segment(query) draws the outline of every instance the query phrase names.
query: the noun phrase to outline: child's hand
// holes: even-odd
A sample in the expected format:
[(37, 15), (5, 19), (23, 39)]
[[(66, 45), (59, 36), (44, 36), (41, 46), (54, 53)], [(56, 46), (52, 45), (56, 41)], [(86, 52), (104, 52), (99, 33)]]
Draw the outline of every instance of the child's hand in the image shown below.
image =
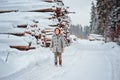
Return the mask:
[(51, 51), (54, 49), (50, 48), (50, 52)]
[(62, 48), (62, 53), (64, 50), (64, 48)]

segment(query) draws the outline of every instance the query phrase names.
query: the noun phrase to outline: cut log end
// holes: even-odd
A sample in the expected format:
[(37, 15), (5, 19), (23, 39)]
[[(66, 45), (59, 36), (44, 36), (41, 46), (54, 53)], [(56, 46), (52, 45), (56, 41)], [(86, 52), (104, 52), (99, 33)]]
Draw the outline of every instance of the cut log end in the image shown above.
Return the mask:
[(35, 47), (25, 46), (10, 46), (10, 48), (14, 48), (19, 50), (22, 51), (27, 51), (33, 49), (37, 49)]
[(24, 25), (17, 25), (18, 28), (27, 28), (27, 24), (22, 24)]

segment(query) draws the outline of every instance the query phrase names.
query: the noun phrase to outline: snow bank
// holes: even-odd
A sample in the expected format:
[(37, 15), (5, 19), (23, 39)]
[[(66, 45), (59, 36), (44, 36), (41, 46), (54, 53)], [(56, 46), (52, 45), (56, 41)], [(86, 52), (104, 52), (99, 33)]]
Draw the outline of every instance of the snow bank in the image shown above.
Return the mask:
[(71, 42), (75, 42), (76, 39), (77, 41), (77, 37), (74, 35), (70, 35), (71, 40), (70, 38)]
[[(7, 50), (8, 51), (8, 52), (3, 51), (4, 52), (0, 52), (1, 56), (0, 54), (0, 66), (1, 64), (0, 73), (0, 78), (4, 77), (19, 71), (21, 70), (37, 64), (39, 61), (41, 62), (49, 58), (49, 57), (45, 55), (47, 53), (45, 52), (49, 50), (47, 49), (45, 49), (41, 48), (41, 49), (26, 51), (28, 52), (23, 52), (15, 50), (9, 50), (11, 51)], [(9, 52), (8, 60), (9, 61), (5, 62), (7, 55), (7, 54)], [(40, 52), (43, 51), (43, 53)]]
[(0, 44), (9, 45), (7, 46), (12, 45), (16, 45), (16, 46), (20, 45), (27, 46), (29, 44), (27, 42), (20, 37), (15, 36), (11, 35), (0, 35)]
[(102, 35), (94, 34), (90, 34), (89, 36), (89, 40), (92, 41), (96, 40), (101, 41), (105, 40), (103, 36)]
[(110, 42), (105, 44), (104, 44), (106, 48), (109, 48), (109, 51), (112, 53), (107, 52), (109, 53), (106, 53), (106, 54), (111, 62), (113, 74), (113, 80), (120, 80), (120, 76), (119, 78), (120, 72), (120, 45), (119, 47), (116, 43), (112, 42)]

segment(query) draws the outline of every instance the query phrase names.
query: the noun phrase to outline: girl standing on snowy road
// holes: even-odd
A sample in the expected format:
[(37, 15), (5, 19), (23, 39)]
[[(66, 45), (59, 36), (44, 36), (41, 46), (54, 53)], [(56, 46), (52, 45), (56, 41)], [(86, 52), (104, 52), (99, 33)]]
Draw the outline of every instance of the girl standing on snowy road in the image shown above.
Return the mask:
[(55, 28), (54, 33), (55, 33), (52, 37), (51, 44), (50, 45), (50, 49), (54, 54), (54, 59), (55, 57), (54, 62), (54, 63), (57, 67), (58, 61), (59, 58), (59, 65), (63, 66), (62, 65), (62, 54), (64, 50), (65, 44), (64, 37), (61, 33), (61, 30), (59, 28)]

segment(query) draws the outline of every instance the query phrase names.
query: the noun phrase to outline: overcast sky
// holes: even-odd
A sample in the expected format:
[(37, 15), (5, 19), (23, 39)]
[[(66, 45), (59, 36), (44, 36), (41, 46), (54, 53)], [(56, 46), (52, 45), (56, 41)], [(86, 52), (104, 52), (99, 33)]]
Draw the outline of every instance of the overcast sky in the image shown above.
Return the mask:
[(90, 19), (91, 5), (92, 1), (96, 1), (94, 0), (64, 0), (62, 1), (66, 4), (65, 5), (70, 7), (70, 11), (76, 12), (76, 14), (72, 14), (71, 17), (73, 25), (74, 24), (81, 24), (83, 26), (89, 25)]

